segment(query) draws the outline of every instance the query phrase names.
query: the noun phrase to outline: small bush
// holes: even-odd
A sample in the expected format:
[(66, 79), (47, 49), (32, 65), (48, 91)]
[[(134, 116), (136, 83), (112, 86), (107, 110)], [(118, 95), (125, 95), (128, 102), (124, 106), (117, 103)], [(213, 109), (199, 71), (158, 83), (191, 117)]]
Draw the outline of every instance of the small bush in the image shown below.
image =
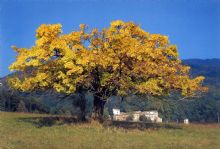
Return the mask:
[(126, 121), (133, 121), (134, 116), (133, 115), (129, 115), (126, 119)]
[(103, 118), (106, 120), (110, 118), (109, 112), (107, 108), (104, 108)]
[(139, 121), (144, 122), (151, 122), (151, 120), (144, 115), (142, 115), (139, 117)]
[(19, 112), (27, 112), (26, 106), (24, 102), (25, 101), (20, 100), (16, 111)]

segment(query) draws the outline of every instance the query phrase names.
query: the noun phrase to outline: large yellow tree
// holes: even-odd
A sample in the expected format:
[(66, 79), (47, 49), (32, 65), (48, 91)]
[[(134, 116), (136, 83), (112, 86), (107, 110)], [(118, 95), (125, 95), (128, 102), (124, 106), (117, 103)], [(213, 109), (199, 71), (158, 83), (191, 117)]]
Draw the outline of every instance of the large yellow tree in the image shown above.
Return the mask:
[(188, 97), (197, 95), (200, 92), (204, 92), (208, 89), (202, 86), (203, 76), (199, 76), (195, 78), (191, 78), (189, 74), (190, 67), (182, 65), (178, 55), (177, 47), (169, 42), (168, 37), (160, 34), (151, 34), (140, 28), (140, 26), (131, 22), (125, 22), (119, 20), (111, 22), (109, 28), (100, 30), (96, 29), (88, 31), (87, 26), (83, 24), (80, 25), (80, 29), (67, 34), (62, 34), (61, 24), (42, 24), (36, 31), (36, 43), (31, 49), (12, 47), (17, 53), (16, 61), (10, 66), (10, 70), (24, 72), (18, 77), (9, 78), (9, 82), (12, 87), (23, 91), (44, 90), (42, 89), (53, 88), (58, 92), (62, 92), (69, 94), (83, 90), (87, 90), (93, 93), (94, 97), (94, 117), (102, 117), (104, 105), (108, 98), (113, 95), (124, 96), (131, 94), (160, 96), (168, 95), (173, 91), (179, 91), (184, 96)]

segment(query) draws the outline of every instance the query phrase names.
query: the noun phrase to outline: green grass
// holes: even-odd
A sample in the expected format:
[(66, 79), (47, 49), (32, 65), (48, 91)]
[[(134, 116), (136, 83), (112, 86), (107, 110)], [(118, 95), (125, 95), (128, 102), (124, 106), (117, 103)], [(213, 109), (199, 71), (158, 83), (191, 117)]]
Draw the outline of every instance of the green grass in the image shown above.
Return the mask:
[(181, 129), (169, 129), (165, 128), (140, 130), (136, 129), (129, 130), (120, 128), (112, 127), (106, 128), (96, 122), (80, 124), (62, 124), (58, 122), (49, 126), (45, 126), (39, 127), (37, 124), (41, 121), (38, 119), (34, 119), (34, 117), (45, 117), (49, 115), (11, 113), (0, 112), (0, 149), (48, 149), (118, 149), (220, 149), (220, 125), (216, 124), (203, 125), (201, 124), (191, 124), (187, 126), (181, 126)]

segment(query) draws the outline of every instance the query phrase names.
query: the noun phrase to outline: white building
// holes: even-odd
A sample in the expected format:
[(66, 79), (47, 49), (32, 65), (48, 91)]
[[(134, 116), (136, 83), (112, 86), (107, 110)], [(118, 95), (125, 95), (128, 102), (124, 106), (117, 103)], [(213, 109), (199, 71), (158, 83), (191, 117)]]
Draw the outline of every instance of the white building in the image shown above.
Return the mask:
[(113, 109), (113, 115), (120, 115), (120, 109)]
[(189, 119), (184, 119), (184, 124), (189, 124)]
[(130, 114), (126, 113), (122, 113), (121, 114), (120, 109), (113, 109), (113, 119), (116, 120), (122, 121), (126, 121), (127, 117), (131, 115), (133, 116), (133, 121), (139, 121), (140, 116), (144, 115), (144, 116), (152, 122), (162, 122), (162, 118), (159, 117), (158, 112), (159, 111), (135, 111)]
[(156, 123), (157, 119), (158, 117), (159, 119), (159, 116), (158, 111), (145, 111), (140, 114), (143, 115), (144, 115), (152, 121), (155, 121)]

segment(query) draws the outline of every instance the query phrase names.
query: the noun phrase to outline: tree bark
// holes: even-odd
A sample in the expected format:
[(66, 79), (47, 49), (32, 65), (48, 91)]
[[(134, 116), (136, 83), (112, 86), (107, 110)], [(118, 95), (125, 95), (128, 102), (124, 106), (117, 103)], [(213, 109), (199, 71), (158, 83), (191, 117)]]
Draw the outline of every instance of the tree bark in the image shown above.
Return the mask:
[(100, 97), (94, 96), (93, 109), (92, 118), (95, 120), (99, 120), (97, 121), (103, 122), (104, 118), (103, 116), (104, 112), (104, 108), (106, 101), (99, 98)]
[(80, 99), (79, 103), (78, 103), (80, 107), (81, 113), (80, 120), (82, 121), (86, 121), (86, 102), (85, 93), (80, 93), (79, 95)]

